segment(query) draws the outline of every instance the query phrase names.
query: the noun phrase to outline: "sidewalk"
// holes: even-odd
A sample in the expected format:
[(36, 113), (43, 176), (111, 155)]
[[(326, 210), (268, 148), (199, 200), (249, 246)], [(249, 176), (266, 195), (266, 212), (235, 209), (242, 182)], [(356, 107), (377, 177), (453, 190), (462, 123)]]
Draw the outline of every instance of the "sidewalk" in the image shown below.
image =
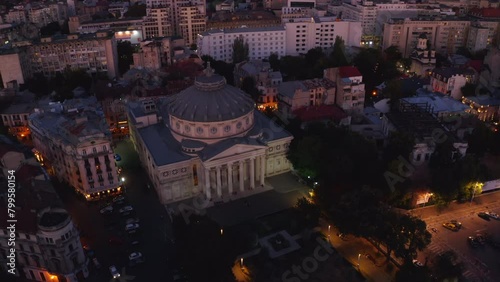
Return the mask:
[(368, 281), (379, 282), (383, 282), (392, 281), (397, 270), (397, 267), (392, 262), (390, 263), (393, 267), (391, 271), (387, 271), (386, 255), (379, 251), (374, 245), (364, 238), (360, 238), (349, 235), (346, 237), (341, 238), (337, 235), (338, 231), (334, 226), (323, 219), (320, 219), (320, 225), (324, 234), (325, 234), (334, 248), (347, 260), (355, 267), (359, 267), (359, 270)]

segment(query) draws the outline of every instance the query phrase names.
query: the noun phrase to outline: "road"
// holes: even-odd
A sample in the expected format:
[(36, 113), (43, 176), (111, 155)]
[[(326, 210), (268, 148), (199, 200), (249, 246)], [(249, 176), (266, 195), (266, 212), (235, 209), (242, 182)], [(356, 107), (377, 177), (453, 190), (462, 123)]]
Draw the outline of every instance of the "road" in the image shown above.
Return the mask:
[[(136, 217), (140, 219), (140, 232), (132, 237), (124, 232), (125, 220), (132, 216), (122, 217), (117, 213), (107, 216), (100, 215), (99, 211), (104, 202), (87, 203), (82, 199), (76, 197), (74, 193), (65, 187), (57, 187), (66, 208), (72, 216), (82, 233), (83, 241), (88, 244), (103, 267), (99, 271), (92, 265), (90, 269), (91, 274), (87, 282), (99, 282), (110, 281), (111, 277), (108, 267), (112, 264), (116, 266), (121, 273), (126, 272), (130, 279), (124, 281), (172, 281), (171, 265), (169, 261), (173, 254), (173, 247), (170, 240), (171, 226), (165, 208), (160, 204), (155, 192), (146, 188), (147, 178), (143, 170), (139, 168), (130, 144), (126, 141), (116, 147), (123, 159), (117, 163), (124, 168), (121, 177), (125, 177), (126, 194), (127, 202), (134, 207)], [(132, 267), (128, 266), (128, 255), (135, 251), (139, 251), (145, 256), (145, 263)], [(112, 236), (120, 238), (125, 242), (121, 245), (110, 244), (109, 240)], [(134, 247), (129, 243), (134, 240), (138, 240), (140, 244)]]
[[(478, 217), (477, 213), (483, 211), (492, 211), (500, 214), (500, 192), (495, 192), (482, 195), (478, 197), (471, 203), (464, 203), (462, 204), (452, 203), (449, 208), (439, 210), (435, 207), (429, 207), (413, 210), (411, 213), (423, 219), (426, 223), (433, 236), (432, 242), (423, 252), (419, 253), (419, 260), (423, 261), (427, 258), (430, 259), (447, 251), (452, 250), (457, 254), (459, 261), (463, 263), (465, 267), (463, 275), (468, 281), (496, 281), (496, 278), (500, 277), (500, 264), (498, 260), (499, 251), (487, 245), (476, 248), (472, 248), (467, 241), (468, 236), (475, 236), (479, 234), (491, 234), (496, 241), (500, 241), (500, 221), (492, 219), (488, 221)], [(463, 227), (460, 231), (454, 232), (446, 229), (441, 225), (452, 220), (456, 220), (461, 222)], [(431, 232), (432, 228), (436, 228), (437, 232)]]

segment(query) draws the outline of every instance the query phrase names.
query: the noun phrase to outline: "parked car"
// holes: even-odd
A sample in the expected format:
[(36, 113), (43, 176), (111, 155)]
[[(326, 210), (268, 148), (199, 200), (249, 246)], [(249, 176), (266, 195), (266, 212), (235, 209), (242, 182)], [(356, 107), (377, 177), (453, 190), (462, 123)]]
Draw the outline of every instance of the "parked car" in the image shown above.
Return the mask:
[(129, 264), (132, 266), (137, 264), (145, 262), (144, 261), (144, 256), (139, 252), (134, 252), (129, 255)]
[(113, 278), (115, 279), (120, 277), (121, 276), (116, 267), (116, 266), (113, 265), (109, 267), (110, 272)]
[(479, 244), (478, 241), (474, 238), (475, 237), (469, 236), (467, 240), (472, 247), (476, 247), (480, 245)]
[(103, 208), (100, 211), (101, 214), (109, 214), (113, 212), (113, 207), (111, 206), (107, 206)]
[(449, 222), (447, 223), (443, 223), (442, 227), (443, 225), (443, 227), (452, 231), (457, 231), (460, 229), (454, 224)]
[(129, 205), (124, 207), (120, 209), (119, 208), (119, 212), (120, 214), (129, 213), (133, 211), (133, 207)]
[(496, 213), (492, 212), (486, 212), (487, 215), (492, 218), (498, 220), (500, 220), (500, 216)]
[(423, 267), (424, 265), (424, 264), (417, 260), (413, 260), (413, 264), (417, 267)]
[(462, 225), (462, 223), (457, 221), (458, 220), (452, 220), (449, 222), (453, 224), (457, 227), (455, 228), (461, 229)]
[(125, 200), (125, 196), (121, 195), (118, 196), (112, 199), (112, 202), (123, 201)]
[(138, 222), (140, 221), (139, 218), (135, 217), (131, 218), (126, 219), (126, 224), (140, 223)]
[(97, 259), (97, 258), (94, 257), (92, 261), (93, 261), (94, 266), (98, 269), (102, 268), (101, 267), (101, 265)]
[(139, 224), (135, 223), (131, 223), (133, 224), (126, 224), (125, 228), (125, 232), (126, 231), (130, 233), (136, 232), (139, 227)]
[(119, 154), (115, 154), (114, 157), (116, 161), (121, 161), (122, 158), (121, 157)]
[(490, 216), (485, 212), (480, 212), (479, 211), (478, 216), (483, 219), (488, 221), (490, 220)]

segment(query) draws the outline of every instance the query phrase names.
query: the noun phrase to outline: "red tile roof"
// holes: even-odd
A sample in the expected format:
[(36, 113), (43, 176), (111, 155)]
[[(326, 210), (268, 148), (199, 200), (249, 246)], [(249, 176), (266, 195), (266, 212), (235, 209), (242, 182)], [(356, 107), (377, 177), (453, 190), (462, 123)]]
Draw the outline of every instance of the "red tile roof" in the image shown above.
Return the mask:
[(469, 10), (469, 14), (471, 15), (484, 18), (500, 18), (500, 8), (477, 8)]
[(481, 60), (469, 60), (467, 64), (467, 65), (475, 70), (479, 73), (481, 72), (483, 65), (483, 61)]
[(298, 119), (304, 122), (323, 120), (328, 119), (333, 120), (337, 122), (348, 116), (341, 108), (334, 105), (322, 105), (320, 106), (314, 106), (304, 107), (297, 109), (292, 113), (297, 116)]
[(341, 78), (348, 78), (352, 77), (361, 76), (361, 74), (357, 68), (353, 66), (342, 66), (344, 67), (339, 67), (339, 74)]

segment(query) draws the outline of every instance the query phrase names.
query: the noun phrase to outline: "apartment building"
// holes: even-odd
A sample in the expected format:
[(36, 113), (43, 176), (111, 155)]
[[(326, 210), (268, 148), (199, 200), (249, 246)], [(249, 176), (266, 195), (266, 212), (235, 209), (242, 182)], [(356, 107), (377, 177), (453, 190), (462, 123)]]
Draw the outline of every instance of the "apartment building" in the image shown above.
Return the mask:
[(147, 15), (143, 20), (143, 30), (144, 38), (149, 38), (169, 36), (173, 35), (174, 32), (173, 27), (173, 23), (170, 18), (172, 13), (171, 7), (163, 6), (155, 6), (153, 7), (148, 7), (146, 11)]
[(114, 194), (121, 193), (122, 183), (118, 178), (117, 168), (114, 158), (111, 139), (111, 133), (99, 103), (95, 97), (83, 99), (75, 99), (51, 105), (48, 109), (36, 111), (30, 118), (29, 124), (37, 159), (47, 167), (48, 171), (60, 180), (65, 182), (74, 188), (76, 192), (81, 194), (88, 200), (99, 199)]
[(363, 114), (365, 95), (365, 85), (363, 82), (363, 77), (357, 68), (352, 66), (343, 66), (343, 67), (324, 69), (324, 76), (325, 78), (335, 82), (337, 86), (337, 90), (335, 99), (335, 103), (350, 115), (356, 116), (360, 116)]
[(384, 24), (383, 49), (393, 46), (397, 46), (405, 58), (408, 57), (413, 50), (417, 45), (419, 36), (423, 33), (425, 33), (430, 43), (431, 47), (435, 49), (437, 53), (444, 55), (455, 53), (458, 48), (466, 45), (468, 32), (470, 21), (453, 18), (420, 17), (413, 19), (408, 18), (404, 19), (392, 19)]
[(36, 281), (62, 281), (75, 282), (88, 277), (88, 262), (85, 256), (80, 240), (79, 232), (68, 213), (62, 208), (62, 204), (45, 171), (36, 161), (26, 158), (25, 154), (11, 145), (0, 143), (0, 151), (11, 156), (9, 164), (2, 162), (1, 166), (5, 173), (1, 175), (0, 182), (7, 188), (7, 169), (15, 170), (16, 184), (16, 199), (23, 199), (16, 202), (16, 218), (19, 223), (16, 226), (16, 237), (15, 246), (6, 245), (11, 232), (7, 229), (9, 224), (7, 218), (8, 214), (6, 204), (7, 199), (3, 194), (0, 198), (2, 204), (2, 211), (0, 227), (0, 267), (2, 271), (7, 271), (8, 256), (11, 248), (15, 248), (16, 256), (15, 272), (17, 277), (23, 280)]
[(180, 29), (178, 35), (185, 39), (186, 45), (196, 44), (198, 34), (204, 32), (206, 28), (206, 23), (207, 19), (205, 10), (205, 5), (199, 5), (190, 4), (177, 7), (179, 14), (179, 20), (177, 23), (177, 27)]
[(279, 85), (278, 90), (278, 108), (280, 116), (286, 120), (295, 117), (296, 111), (302, 108), (313, 107), (318, 107), (324, 105), (335, 105), (336, 87), (336, 83), (328, 79), (323, 78), (321, 79), (313, 79), (309, 80), (284, 82)]
[(472, 22), (469, 28), (466, 47), (470, 51), (474, 53), (489, 48), (494, 42), (495, 38), (500, 30), (500, 22), (496, 21), (483, 21), (479, 22)]
[(67, 5), (62, 3), (52, 3), (54, 4), (42, 5), (31, 8), (27, 11), (28, 17), (29, 22), (33, 23), (39, 27), (47, 26), (49, 23), (56, 22), (61, 23), (68, 18), (67, 11)]
[(207, 30), (214, 29), (222, 29), (239, 28), (243, 26), (250, 27), (261, 27), (280, 26), (281, 22), (280, 18), (269, 11), (255, 10), (257, 11), (252, 10), (248, 11), (247, 10), (243, 11), (239, 11), (230, 13), (225, 11), (214, 14), (211, 17), (207, 22)]
[(15, 8), (10, 10), (6, 15), (5, 13), (5, 23), (15, 23), (19, 24), (20, 23), (24, 23), (28, 22), (27, 12), (26, 11), (24, 8), (24, 6), (19, 6)]
[(134, 67), (141, 67), (153, 70), (157, 70), (164, 66), (171, 65), (172, 63), (172, 58), (174, 54), (174, 49), (177, 47), (181, 47), (185, 46), (185, 42), (183, 38), (177, 37), (164, 37), (162, 38), (157, 38), (150, 40), (144, 41), (140, 43), (140, 51), (133, 54)]
[(245, 78), (249, 77), (253, 78), (256, 84), (257, 88), (261, 93), (257, 101), (257, 107), (259, 110), (274, 109), (278, 109), (278, 87), (283, 81), (281, 72), (272, 70), (269, 62), (265, 62), (261, 60), (257, 60), (253, 61), (243, 62), (236, 65), (234, 69), (234, 80), (237, 86), (241, 86), (241, 84)]
[(15, 94), (12, 103), (2, 110), (0, 113), (2, 120), (3, 125), (7, 128), (10, 134), (17, 137), (20, 140), (26, 139), (30, 137), (30, 133), (28, 124), (28, 120), (29, 116), (33, 113), (35, 108), (38, 105), (35, 101), (35, 95), (27, 91)]
[(286, 32), (286, 46), (285, 55), (295, 55), (306, 54), (311, 48), (319, 47), (327, 49), (332, 47), (337, 36), (343, 39), (346, 46), (351, 46), (360, 47), (362, 32), (362, 27), (360, 22), (338, 20), (336, 17), (326, 17), (314, 16), (306, 18), (284, 18), (283, 22)]
[(430, 84), (433, 90), (433, 91), (447, 95), (457, 100), (461, 100), (463, 96), (461, 90), (462, 87), (467, 83), (472, 83), (475, 79), (475, 74), (474, 70), (467, 68), (443, 67), (445, 68), (435, 68), (431, 73), (430, 80)]
[(24, 46), (19, 48), (14, 48), (8, 49), (4, 48), (0, 49), (0, 75), (2, 79), (4, 88), (8, 88), (9, 83), (14, 81), (18, 84), (24, 84), (26, 79), (32, 77), (31, 61), (27, 53), (29, 51)]
[(236, 38), (242, 37), (249, 47), (249, 60), (256, 60), (267, 59), (271, 54), (275, 53), (279, 56), (285, 56), (286, 52), (286, 31), (284, 27), (267, 27), (263, 28), (241, 28), (225, 30), (212, 30), (199, 34), (197, 43), (198, 47), (199, 56), (208, 55), (217, 60), (221, 60), (227, 62), (232, 62), (233, 45)]
[[(26, 46), (27, 53), (26, 53), (29, 63), (30, 73), (42, 73), (48, 77), (54, 76), (57, 72), (61, 72), (68, 68), (75, 69), (83, 69), (90, 72), (97, 73), (104, 73), (110, 78), (114, 78), (118, 76), (118, 59), (116, 45), (116, 39), (113, 32), (109, 31), (102, 31), (91, 34), (78, 34), (64, 35), (42, 38), (40, 42), (35, 42), (30, 45)], [(0, 62), (4, 62), (4, 56), (0, 56)], [(26, 78), (24, 75), (22, 81), (17, 81), (22, 84)], [(18, 55), (17, 59), (21, 61), (22, 56)], [(21, 77), (21, 72), (16, 74)], [(3, 76), (3, 69), (0, 67)], [(17, 64), (22, 65), (21, 63), (16, 62)]]

